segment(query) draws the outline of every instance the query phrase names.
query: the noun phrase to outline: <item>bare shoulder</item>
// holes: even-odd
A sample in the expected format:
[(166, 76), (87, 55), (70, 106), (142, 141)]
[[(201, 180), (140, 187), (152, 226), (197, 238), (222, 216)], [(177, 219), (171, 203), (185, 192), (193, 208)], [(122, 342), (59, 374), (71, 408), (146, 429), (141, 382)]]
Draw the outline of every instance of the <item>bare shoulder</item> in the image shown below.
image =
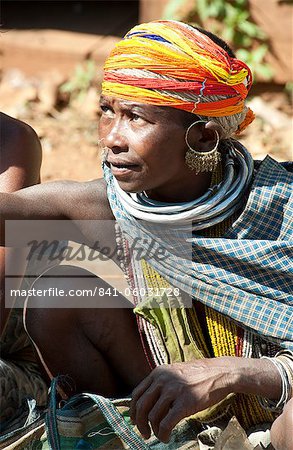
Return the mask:
[(32, 127), (26, 123), (18, 119), (16, 119), (0, 111), (0, 116), (1, 130), (3, 138), (11, 140), (12, 142), (19, 143), (20, 140), (25, 140), (31, 143), (36, 143), (39, 141), (38, 137), (36, 133)]
[(0, 185), (2, 191), (11, 192), (26, 187), (30, 186), (39, 182), (40, 174), (40, 169), (42, 158), (42, 151), (40, 141), (35, 131), (27, 124), (17, 119), (15, 119), (3, 113), (0, 113), (1, 139), (1, 144)]

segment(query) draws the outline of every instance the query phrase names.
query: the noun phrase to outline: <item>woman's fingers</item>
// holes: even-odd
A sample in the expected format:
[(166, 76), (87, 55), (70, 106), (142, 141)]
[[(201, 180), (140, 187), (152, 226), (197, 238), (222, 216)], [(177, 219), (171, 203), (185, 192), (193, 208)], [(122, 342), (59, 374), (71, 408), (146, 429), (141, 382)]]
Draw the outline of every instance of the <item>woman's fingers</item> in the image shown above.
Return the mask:
[(130, 409), (130, 416), (131, 420), (135, 423), (136, 417), (136, 406), (137, 402), (144, 392), (149, 388), (152, 383), (152, 373), (146, 377), (134, 390), (132, 393), (132, 397)]
[(159, 425), (159, 429), (156, 435), (160, 441), (166, 443), (169, 441), (171, 433), (173, 429), (181, 420), (190, 414), (186, 414), (186, 411), (182, 404), (181, 400), (180, 402), (175, 403), (169, 410), (167, 414), (161, 421)]
[(151, 434), (151, 426), (156, 436), (161, 440), (161, 434), (166, 443), (169, 440), (172, 429), (182, 418), (186, 417), (186, 406), (182, 400), (180, 393), (182, 389), (182, 374), (176, 372), (181, 367), (167, 366), (163, 366), (157, 367), (146, 379), (145, 378), (133, 392), (130, 412), (130, 416), (133, 423), (137, 425), (138, 429), (144, 438), (148, 439)]
[(135, 424), (137, 425), (138, 429), (144, 438), (148, 439), (150, 437), (151, 431), (149, 423), (149, 413), (153, 408), (157, 401), (160, 395), (160, 390), (159, 386), (155, 386), (151, 385), (141, 396), (136, 403), (136, 409)]
[(218, 402), (231, 392), (231, 388), (227, 381), (231, 366), (227, 367), (227, 358), (215, 358), (210, 361), (204, 360), (166, 365), (159, 366), (134, 390), (130, 413), (132, 421), (137, 425), (139, 430), (143, 436), (148, 438), (150, 435), (150, 424), (157, 438), (164, 442), (168, 442), (172, 429), (177, 425), (179, 421)]
[(148, 415), (148, 420), (151, 425), (153, 431), (156, 436), (158, 436), (160, 424), (162, 420), (168, 413), (174, 402), (174, 398), (169, 396), (170, 395), (164, 395), (159, 398), (156, 403), (151, 410)]

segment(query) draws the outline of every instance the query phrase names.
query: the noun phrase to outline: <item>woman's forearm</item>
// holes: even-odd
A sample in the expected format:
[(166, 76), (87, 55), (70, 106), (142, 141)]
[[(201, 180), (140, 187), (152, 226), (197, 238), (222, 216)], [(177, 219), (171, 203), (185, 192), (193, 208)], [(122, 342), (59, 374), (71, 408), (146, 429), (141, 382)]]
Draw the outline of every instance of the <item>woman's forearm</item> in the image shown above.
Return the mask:
[(277, 368), (267, 359), (248, 358), (228, 357), (224, 357), (227, 361), (226, 362), (231, 368), (231, 391), (235, 393), (253, 394), (274, 400), (280, 398), (282, 387), (281, 378)]

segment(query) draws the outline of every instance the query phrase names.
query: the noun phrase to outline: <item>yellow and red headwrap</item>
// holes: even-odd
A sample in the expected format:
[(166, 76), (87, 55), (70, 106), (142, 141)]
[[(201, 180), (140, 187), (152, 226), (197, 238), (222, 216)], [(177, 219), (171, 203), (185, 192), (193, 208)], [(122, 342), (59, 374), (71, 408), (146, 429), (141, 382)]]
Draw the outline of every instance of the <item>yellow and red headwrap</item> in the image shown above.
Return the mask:
[[(139, 25), (130, 30), (123, 39), (115, 47), (106, 61), (104, 68), (104, 80), (102, 86), (102, 94), (159, 106), (169, 106), (200, 115), (214, 117), (229, 116), (243, 111), (244, 102), (252, 83), (251, 71), (245, 63), (228, 55), (226, 51), (204, 34), (190, 26), (181, 22), (161, 20)], [(227, 98), (208, 101), (200, 101), (210, 96), (223, 96)]]

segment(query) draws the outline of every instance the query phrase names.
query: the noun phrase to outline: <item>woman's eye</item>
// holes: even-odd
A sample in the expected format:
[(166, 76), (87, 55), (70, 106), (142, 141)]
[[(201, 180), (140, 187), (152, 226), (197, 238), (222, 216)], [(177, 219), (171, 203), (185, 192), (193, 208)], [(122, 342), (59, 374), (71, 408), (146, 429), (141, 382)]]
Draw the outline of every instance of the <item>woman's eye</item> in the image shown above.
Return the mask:
[(106, 115), (112, 114), (112, 110), (106, 105), (100, 105), (100, 108), (103, 114), (108, 114)]
[(142, 121), (144, 120), (142, 117), (137, 114), (133, 113), (131, 115), (131, 120), (135, 122)]

